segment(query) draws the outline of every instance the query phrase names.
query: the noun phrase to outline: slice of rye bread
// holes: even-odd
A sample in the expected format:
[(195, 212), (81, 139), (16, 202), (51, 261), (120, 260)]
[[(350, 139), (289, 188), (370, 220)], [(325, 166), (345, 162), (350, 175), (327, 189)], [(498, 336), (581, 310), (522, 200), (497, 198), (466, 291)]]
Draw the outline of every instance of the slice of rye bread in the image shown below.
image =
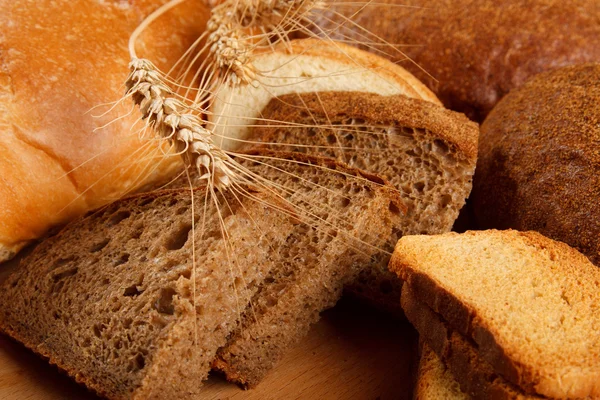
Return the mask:
[[(203, 204), (205, 190), (197, 189), (195, 213), (196, 229), (191, 233), (192, 210), (190, 190), (154, 192), (121, 200), (69, 225), (55, 236), (41, 243), (2, 287), (3, 294), (0, 299), (0, 329), (19, 341), (101, 395), (113, 399), (175, 399), (197, 394), (218, 348), (222, 346), (263, 279), (279, 260), (278, 254), (296, 223), (264, 203), (279, 201), (258, 191), (253, 195), (263, 202), (246, 198), (239, 201), (231, 195), (217, 195), (217, 202), (230, 204), (220, 208), (220, 219), (213, 201)], [(226, 228), (229, 239), (223, 240), (222, 227)], [(197, 263), (192, 267), (192, 243)]]
[(426, 342), (419, 340), (423, 342), (421, 346), (421, 355), (417, 375), (417, 379), (413, 396), (415, 400), (437, 400), (435, 399), (446, 400), (450, 399), (457, 400), (467, 400), (471, 397), (462, 392), (459, 385), (450, 371)]
[(404, 217), (405, 209), (396, 190), (380, 178), (346, 166), (334, 160), (308, 156), (303, 154), (263, 152), (238, 156), (238, 161), (251, 172), (272, 183), (272, 188), (280, 193), (306, 224), (298, 225), (280, 249), (282, 263), (272, 270), (252, 300), (252, 306), (247, 309), (238, 328), (232, 333), (226, 346), (219, 350), (212, 367), (224, 372), (228, 379), (248, 387), (255, 386), (283, 355), (288, 348), (306, 335), (311, 325), (318, 321), (320, 312), (335, 305), (341, 296), (344, 285), (354, 280), (362, 269), (370, 267), (371, 257), (379, 257), (382, 248), (389, 248), (392, 230)]
[[(387, 179), (401, 192), (402, 199), (408, 208), (407, 218), (394, 231), (392, 239), (393, 244), (404, 234), (435, 234), (449, 231), (470, 192), (477, 156), (479, 130), (477, 125), (462, 115), (445, 109), (433, 103), (400, 95), (388, 96), (357, 92), (320, 92), (287, 95), (271, 100), (261, 113), (266, 120), (251, 130), (249, 141), (260, 142), (270, 148), (314, 154), (335, 158), (353, 167), (374, 173)], [(387, 271), (388, 257), (382, 257), (378, 268), (364, 270), (359, 283), (347, 289), (381, 306), (397, 307), (400, 285), (395, 277)], [(271, 121), (289, 121), (275, 123)]]
[[(422, 399), (437, 398), (455, 398), (459, 399), (472, 398), (477, 400), (496, 399), (543, 399), (544, 397), (533, 394), (526, 394), (497, 374), (491, 366), (480, 357), (475, 344), (459, 333), (449, 328), (447, 323), (436, 313), (426, 305), (416, 300), (414, 293), (406, 284), (402, 291), (401, 302), (407, 317), (417, 330), (424, 345), (416, 391)], [(422, 370), (423, 364), (427, 365), (428, 370)]]
[(527, 393), (536, 393), (555, 398), (600, 396), (600, 326), (600, 271), (584, 256), (567, 245), (547, 238), (536, 232), (498, 231), (492, 230), (459, 234), (451, 233), (434, 236), (406, 236), (399, 241), (390, 262), (390, 268), (406, 281), (417, 299), (431, 308), (449, 323), (450, 327), (474, 342), (482, 359), (489, 363), (498, 374)]

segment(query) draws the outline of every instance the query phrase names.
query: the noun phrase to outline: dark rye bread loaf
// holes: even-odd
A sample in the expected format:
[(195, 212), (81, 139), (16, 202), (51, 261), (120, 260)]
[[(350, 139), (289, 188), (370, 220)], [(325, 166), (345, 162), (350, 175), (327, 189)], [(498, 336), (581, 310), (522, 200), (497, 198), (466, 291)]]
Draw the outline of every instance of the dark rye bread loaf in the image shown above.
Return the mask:
[(476, 345), (457, 332), (448, 327), (447, 323), (436, 313), (427, 306), (417, 300), (409, 287), (403, 287), (401, 301), (407, 317), (418, 331), (423, 342), (422, 358), (420, 362), (418, 379), (415, 391), (415, 399), (467, 399), (471, 398), (475, 400), (500, 399), (543, 399), (543, 397), (532, 394), (525, 394), (517, 387), (509, 383), (495, 372), (492, 367), (479, 356)]
[[(426, 101), (411, 99), (401, 95), (387, 96), (355, 92), (318, 92), (286, 95), (272, 100), (262, 112), (265, 121), (251, 131), (248, 140), (262, 142), (264, 147), (313, 154), (335, 158), (349, 165), (384, 177), (398, 189), (408, 209), (407, 216), (394, 230), (390, 241), (393, 245), (401, 236), (408, 234), (435, 234), (449, 231), (470, 192), (477, 155), (478, 126), (461, 115)], [(388, 256), (382, 255), (374, 264), (374, 268), (364, 270), (357, 283), (347, 288), (383, 307), (397, 307), (399, 295), (400, 281), (387, 271)], [(287, 121), (273, 125), (272, 120)]]
[[(465, 113), (476, 121), (482, 121), (495, 104), (507, 93), (538, 73), (567, 65), (600, 61), (600, 48), (597, 44), (600, 33), (600, 1), (596, 0), (384, 0), (371, 3), (351, 3), (343, 2), (317, 17), (316, 24), (336, 38), (356, 42), (369, 50), (398, 62), (433, 90), (447, 107)], [(343, 20), (335, 12), (352, 17), (350, 21), (338, 26)], [(390, 43), (399, 47), (382, 46), (382, 43)]]
[(405, 208), (395, 190), (379, 178), (332, 160), (304, 155), (261, 151), (253, 154), (240, 155), (237, 159), (247, 170), (271, 182), (270, 187), (288, 201), (304, 224), (298, 224), (279, 250), (280, 264), (272, 269), (245, 312), (240, 325), (231, 335), (226, 346), (219, 351), (212, 367), (224, 372), (228, 379), (248, 387), (255, 386), (283, 355), (288, 348), (305, 336), (311, 325), (318, 321), (320, 312), (335, 305), (341, 296), (344, 285), (355, 280), (360, 271), (371, 266), (371, 259), (393, 244), (389, 243), (393, 228), (404, 218)]
[[(16, 339), (98, 393), (111, 399), (169, 399), (186, 398), (197, 394), (218, 348), (224, 345), (229, 332), (235, 327), (245, 307), (269, 272), (279, 260), (278, 254), (293, 227), (290, 220), (266, 205), (267, 201), (276, 204), (278, 200), (258, 192), (253, 194), (259, 201), (245, 198), (238, 201), (233, 195), (218, 195), (217, 201), (230, 207), (220, 207), (220, 218), (212, 200), (203, 205), (204, 191), (198, 188), (195, 192), (195, 232), (191, 232), (192, 212), (190, 190), (155, 192), (121, 200), (69, 225), (58, 234), (40, 244), (3, 286), (0, 301), (0, 329)], [(192, 269), (192, 246), (194, 242), (196, 265)], [(225, 226), (229, 237), (224, 241), (221, 229)]]
[[(407, 236), (398, 241), (390, 266), (405, 282), (416, 300), (429, 307), (447, 322), (449, 328), (473, 342), (481, 359), (488, 363), (495, 373), (524, 392), (554, 398), (577, 398), (600, 396), (600, 337), (597, 333), (600, 329), (600, 271), (583, 255), (567, 245), (547, 238), (535, 232), (492, 231), (474, 231), (463, 234), (450, 233), (436, 236)], [(431, 333), (426, 332), (430, 322), (423, 323), (410, 316), (405, 308), (408, 317), (423, 335), (430, 338), (429, 343), (437, 354), (442, 354), (440, 346), (450, 336), (440, 329), (431, 328)]]
[(473, 202), (474, 212), (480, 225), (485, 228), (536, 230), (549, 237), (565, 242), (581, 251), (596, 265), (600, 265), (600, 63), (569, 67), (538, 75), (521, 88), (508, 94), (490, 114), (482, 126), (477, 174), (474, 179)]

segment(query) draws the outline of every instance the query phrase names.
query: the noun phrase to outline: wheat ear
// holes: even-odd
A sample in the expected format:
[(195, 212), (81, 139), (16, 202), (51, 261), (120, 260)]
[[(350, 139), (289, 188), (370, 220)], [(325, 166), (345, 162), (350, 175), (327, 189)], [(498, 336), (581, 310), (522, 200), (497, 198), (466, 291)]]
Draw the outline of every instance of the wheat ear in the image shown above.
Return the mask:
[(182, 155), (188, 166), (193, 166), (197, 169), (200, 179), (206, 180), (220, 191), (228, 188), (235, 174), (232, 169), (227, 166), (228, 162), (233, 162), (227, 154), (213, 144), (212, 133), (203, 126), (200, 118), (189, 111), (191, 111), (175, 94), (151, 62), (143, 59), (133, 59), (130, 64), (131, 72), (126, 82), (127, 95), (132, 97), (135, 104), (139, 106), (142, 116), (161, 138), (171, 141), (174, 145), (177, 153)]
[[(205, 180), (219, 190), (226, 190), (236, 178), (236, 174), (230, 166), (236, 162), (224, 151), (213, 143), (213, 132), (206, 128), (202, 121), (203, 110), (188, 106), (175, 92), (160, 72), (149, 60), (137, 58), (135, 50), (135, 41), (143, 29), (156, 18), (171, 8), (181, 3), (182, 0), (172, 0), (150, 15), (136, 30), (130, 37), (129, 48), (132, 59), (130, 63), (130, 73), (126, 82), (126, 97), (130, 96), (139, 107), (147, 126), (151, 126), (160, 138), (168, 140), (173, 144), (178, 154), (182, 155), (188, 167), (192, 166), (196, 168), (200, 180)], [(287, 32), (290, 28), (302, 23), (314, 8), (322, 6), (317, 0), (277, 0), (273, 1), (255, 0), (228, 0), (213, 9), (207, 25), (209, 67), (216, 71), (218, 81), (234, 85), (243, 85), (255, 82), (256, 75), (251, 62), (252, 51), (258, 45), (270, 42), (274, 34), (278, 39), (283, 38), (281, 32)], [(200, 84), (200, 91), (210, 92), (206, 86), (211, 82)], [(192, 112), (200, 113), (200, 117)], [(257, 31), (262, 33), (253, 35)]]

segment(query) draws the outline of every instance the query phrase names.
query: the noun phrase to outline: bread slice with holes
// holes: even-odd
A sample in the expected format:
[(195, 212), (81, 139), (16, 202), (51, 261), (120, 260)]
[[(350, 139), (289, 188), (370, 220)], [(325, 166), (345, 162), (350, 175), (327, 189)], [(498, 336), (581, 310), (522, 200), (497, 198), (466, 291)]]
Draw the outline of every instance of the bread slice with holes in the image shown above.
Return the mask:
[[(436, 234), (449, 231), (471, 190), (477, 155), (479, 128), (464, 116), (427, 101), (408, 98), (402, 95), (388, 96), (358, 92), (321, 92), (317, 93), (291, 94), (272, 99), (261, 113), (267, 119), (252, 130), (248, 139), (253, 143), (262, 142), (264, 147), (313, 154), (335, 158), (351, 166), (379, 175), (388, 180), (399, 190), (408, 209), (407, 218), (396, 228), (392, 240), (394, 244), (402, 235), (419, 234)], [(362, 283), (352, 288), (353, 292), (366, 294), (375, 304), (398, 306), (400, 284), (387, 270), (388, 257), (380, 261), (379, 274), (376, 269), (365, 270), (360, 279)], [(273, 124), (268, 121), (286, 121)]]
[[(155, 192), (121, 200), (69, 225), (57, 235), (43, 242), (4, 283), (0, 300), (0, 329), (16, 339), (101, 395), (111, 399), (167, 399), (186, 398), (197, 394), (218, 348), (223, 345), (264, 278), (280, 259), (278, 255), (295, 224), (292, 219), (272, 208), (281, 201), (267, 195), (247, 189), (252, 196), (238, 199), (231, 193), (215, 198), (222, 206), (218, 212), (212, 200), (203, 205), (204, 189), (195, 192), (196, 207), (192, 214), (190, 190)], [(227, 230), (228, 236), (224, 241), (222, 229)], [(191, 232), (193, 219), (196, 229)]]
[[(399, 274), (417, 301), (425, 305), (446, 322), (449, 329), (456, 332), (473, 344), (480, 358), (488, 364), (494, 373), (524, 393), (555, 398), (579, 398), (600, 396), (600, 337), (597, 333), (600, 329), (600, 271), (583, 255), (565, 244), (547, 238), (536, 232), (498, 231), (494, 230), (432, 236), (406, 236), (398, 242), (389, 267)], [(437, 336), (427, 335), (425, 330), (431, 323), (422, 323), (410, 316), (403, 293), (403, 304), (407, 316), (424, 336), (433, 336), (429, 343), (438, 354), (449, 336), (439, 329), (433, 330)]]
[(334, 160), (308, 156), (304, 154), (291, 154), (264, 151), (237, 156), (237, 160), (250, 173), (270, 182), (267, 190), (273, 190), (289, 202), (304, 223), (297, 226), (280, 249), (281, 264), (271, 270), (244, 314), (241, 325), (231, 335), (226, 346), (219, 350), (212, 367), (225, 373), (228, 379), (248, 387), (255, 387), (292, 345), (300, 341), (307, 333), (312, 324), (318, 321), (320, 312), (333, 306), (341, 297), (343, 286), (354, 280), (364, 268), (370, 268), (371, 259), (385, 252), (381, 249), (391, 247), (392, 230), (404, 219), (405, 208), (396, 190), (380, 178), (346, 166)]
[[(339, 42), (316, 39), (299, 39), (274, 46), (252, 55), (252, 65), (258, 74), (256, 84), (237, 86), (221, 85), (215, 93), (209, 116), (210, 126), (218, 136), (223, 136), (222, 146), (230, 150), (237, 149), (247, 135), (249, 128), (265, 117), (260, 113), (273, 97), (291, 93), (300, 93), (322, 91), (355, 91), (385, 95), (400, 94), (441, 104), (432, 92), (411, 74), (397, 64), (373, 54)], [(275, 124), (281, 121), (271, 121)]]

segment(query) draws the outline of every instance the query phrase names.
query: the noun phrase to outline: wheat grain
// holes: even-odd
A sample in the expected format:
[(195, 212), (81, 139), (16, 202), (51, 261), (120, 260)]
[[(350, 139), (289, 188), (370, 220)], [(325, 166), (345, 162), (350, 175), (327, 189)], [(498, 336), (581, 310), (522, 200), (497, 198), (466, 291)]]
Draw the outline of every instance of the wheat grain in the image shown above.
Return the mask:
[(229, 187), (234, 174), (227, 164), (233, 162), (228, 155), (213, 144), (211, 132), (202, 126), (201, 118), (191, 112), (184, 102), (178, 99), (173, 91), (166, 82), (162, 79), (161, 75), (150, 61), (142, 59), (134, 59), (130, 64), (131, 72), (126, 83), (127, 93), (139, 107), (143, 117), (148, 125), (153, 127), (159, 137), (171, 141), (174, 145), (177, 153), (182, 155), (188, 166), (193, 166), (197, 169), (200, 180), (206, 180), (219, 190), (224, 190)]

